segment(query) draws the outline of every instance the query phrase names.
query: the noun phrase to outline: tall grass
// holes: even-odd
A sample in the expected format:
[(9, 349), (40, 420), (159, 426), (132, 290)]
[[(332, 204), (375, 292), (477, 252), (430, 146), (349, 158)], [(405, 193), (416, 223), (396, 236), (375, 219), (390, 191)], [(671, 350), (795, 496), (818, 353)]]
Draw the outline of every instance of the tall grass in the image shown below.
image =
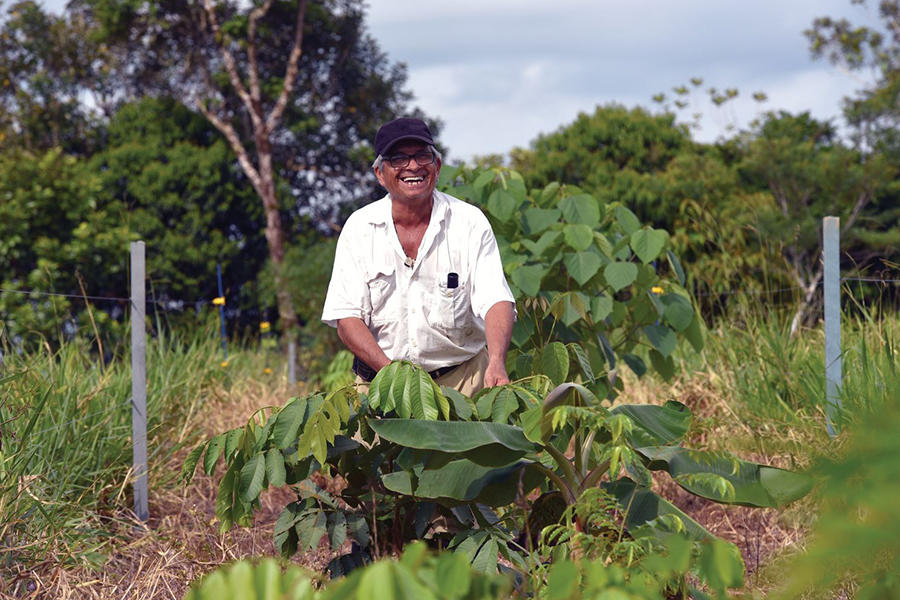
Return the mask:
[[(0, 376), (0, 568), (15, 560), (36, 561), (49, 556), (92, 560), (103, 547), (111, 520), (127, 519), (127, 508), (132, 506), (131, 483), (131, 372), (129, 360), (120, 360), (103, 367), (82, 343), (70, 343), (54, 352), (47, 348), (31, 354), (5, 353)], [(221, 364), (221, 352), (213, 330), (188, 339), (162, 334), (147, 343), (147, 395), (149, 471), (150, 486), (170, 484), (175, 473), (164, 467), (170, 454), (191, 440), (205, 400), (229, 376)]]
[[(704, 370), (714, 374), (723, 399), (738, 418), (751, 429), (758, 431), (769, 430), (775, 443), (780, 435), (785, 442), (790, 442), (787, 430), (804, 434), (795, 440), (825, 442), (828, 438), (825, 427), (826, 401), (824, 345), (824, 334), (821, 322), (792, 337), (789, 332), (790, 314), (767, 310), (759, 305), (744, 305), (740, 310), (708, 331), (705, 348), (700, 355), (684, 355), (683, 362), (687, 372)], [(839, 429), (850, 427), (864, 415), (896, 397), (900, 388), (900, 371), (896, 365), (898, 344), (900, 337), (900, 315), (892, 311), (881, 312), (878, 308), (857, 307), (853, 314), (842, 317), (842, 386), (840, 396), (842, 408), (834, 418)]]

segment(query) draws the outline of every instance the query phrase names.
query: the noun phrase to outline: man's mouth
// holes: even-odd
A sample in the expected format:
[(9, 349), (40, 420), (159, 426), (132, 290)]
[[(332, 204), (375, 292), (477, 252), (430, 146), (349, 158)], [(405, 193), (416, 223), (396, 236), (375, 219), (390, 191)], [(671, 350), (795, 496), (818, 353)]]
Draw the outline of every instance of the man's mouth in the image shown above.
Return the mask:
[(418, 176), (414, 177), (405, 177), (400, 179), (405, 183), (415, 185), (420, 183), (424, 181), (424, 177)]

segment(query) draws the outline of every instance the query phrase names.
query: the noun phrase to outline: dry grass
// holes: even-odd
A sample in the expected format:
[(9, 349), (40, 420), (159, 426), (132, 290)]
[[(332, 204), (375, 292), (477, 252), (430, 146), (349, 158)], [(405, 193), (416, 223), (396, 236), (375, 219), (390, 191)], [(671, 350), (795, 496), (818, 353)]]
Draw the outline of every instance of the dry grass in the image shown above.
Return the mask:
[[(277, 555), (272, 539), (274, 524), (281, 510), (293, 497), (289, 489), (269, 490), (262, 493), (253, 528), (238, 528), (221, 535), (215, 515), (215, 495), (220, 472), (211, 477), (201, 473), (187, 486), (150, 486), (150, 521), (145, 524), (137, 520), (131, 512), (124, 510), (107, 518), (105, 522), (113, 541), (109, 544), (107, 560), (102, 566), (68, 565), (50, 559), (28, 567), (13, 564), (0, 583), (0, 598), (54, 599), (143, 600), (181, 599), (192, 581), (222, 564), (246, 557)], [(241, 425), (256, 411), (265, 407), (282, 405), (290, 395), (285, 381), (272, 380), (266, 383), (248, 381), (228, 390), (216, 390), (203, 419), (196, 424), (207, 434), (214, 434)], [(327, 550), (295, 556), (295, 562), (321, 573), (331, 556)], [(186, 451), (171, 460), (159, 473), (179, 471)]]
[[(210, 478), (200, 473), (188, 487), (166, 486), (151, 490), (150, 502), (151, 520), (146, 525), (137, 521), (127, 510), (110, 517), (108, 526), (113, 536), (103, 567), (68, 566), (49, 560), (27, 569), (13, 569), (12, 577), (0, 583), (0, 598), (57, 599), (137, 599), (148, 600), (182, 598), (190, 582), (220, 565), (242, 558), (277, 555), (272, 541), (274, 524), (282, 507), (294, 497), (288, 489), (264, 491), (253, 528), (238, 528), (221, 535), (214, 514), (216, 488), (221, 472)], [(692, 496), (664, 475), (657, 477), (656, 490), (717, 536), (737, 544), (749, 571), (747, 590), (765, 594), (768, 590), (752, 575), (778, 555), (800, 549), (807, 530), (801, 519), (783, 511), (726, 506)], [(690, 431), (692, 447), (714, 448), (740, 437), (751, 438), (759, 433), (742, 424), (729, 406), (723, 383), (714, 373), (696, 373), (666, 386), (648, 379), (627, 382), (625, 402), (661, 403), (673, 397), (690, 406), (701, 425)], [(285, 380), (264, 382), (248, 381), (230, 390), (217, 390), (200, 426), (209, 435), (241, 425), (256, 410), (269, 406), (280, 406), (290, 396)], [(295, 556), (293, 561), (321, 574), (332, 554), (325, 546), (313, 552)], [(741, 452), (740, 457), (778, 466), (792, 466), (792, 456)], [(166, 469), (179, 470), (184, 453), (174, 458)]]

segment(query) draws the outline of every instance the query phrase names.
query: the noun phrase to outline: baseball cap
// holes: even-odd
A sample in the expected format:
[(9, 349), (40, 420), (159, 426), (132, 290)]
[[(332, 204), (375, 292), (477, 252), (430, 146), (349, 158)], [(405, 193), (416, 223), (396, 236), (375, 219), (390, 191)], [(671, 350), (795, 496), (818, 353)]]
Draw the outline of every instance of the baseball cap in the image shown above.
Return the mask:
[(375, 137), (375, 144), (374, 148), (377, 155), (383, 155), (396, 143), (402, 140), (409, 139), (413, 139), (418, 140), (430, 145), (434, 145), (433, 137), (426, 123), (420, 119), (412, 118), (398, 118), (383, 125), (378, 131)]

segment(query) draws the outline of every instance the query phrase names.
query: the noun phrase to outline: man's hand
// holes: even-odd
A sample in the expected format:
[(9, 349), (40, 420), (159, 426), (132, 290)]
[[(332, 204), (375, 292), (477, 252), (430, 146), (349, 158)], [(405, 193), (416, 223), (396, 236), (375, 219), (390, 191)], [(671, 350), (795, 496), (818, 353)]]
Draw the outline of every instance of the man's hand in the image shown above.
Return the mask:
[(484, 382), (484, 387), (492, 387), (506, 384), (510, 382), (505, 366), (504, 362), (491, 360), (488, 365), (485, 371)]

